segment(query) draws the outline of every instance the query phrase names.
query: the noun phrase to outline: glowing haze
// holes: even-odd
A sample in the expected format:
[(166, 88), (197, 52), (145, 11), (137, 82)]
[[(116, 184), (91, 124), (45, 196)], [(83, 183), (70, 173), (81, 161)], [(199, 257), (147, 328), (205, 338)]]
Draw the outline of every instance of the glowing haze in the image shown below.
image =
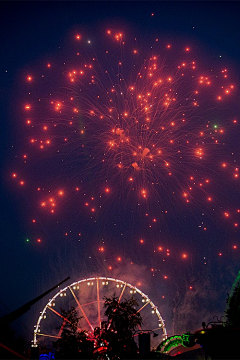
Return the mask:
[[(238, 145), (239, 120), (236, 100), (239, 95), (238, 88), (231, 70), (216, 61), (209, 63), (206, 55), (200, 57), (194, 44), (182, 44), (175, 38), (170, 44), (159, 36), (147, 45), (137, 38), (129, 38), (126, 33), (109, 29), (92, 39), (81, 33), (71, 34), (67, 43), (54, 56), (25, 71), (21, 94), (23, 100), (21, 112), (23, 142), (11, 175), (13, 186), (21, 188), (26, 204), (29, 233), (28, 242), (46, 248), (49, 242), (57, 247), (67, 246), (76, 249), (76, 256), (99, 263), (99, 273), (109, 275), (124, 263), (143, 265), (146, 273), (157, 278), (162, 290), (176, 282), (176, 268), (186, 278), (187, 291), (196, 291), (197, 287), (191, 281), (193, 263), (201, 267), (210, 266), (208, 260), (226, 256), (233, 260), (238, 248), (240, 217), (240, 207), (237, 199), (239, 184), (239, 155), (236, 151)], [(162, 299), (166, 298), (163, 290), (158, 295)]]

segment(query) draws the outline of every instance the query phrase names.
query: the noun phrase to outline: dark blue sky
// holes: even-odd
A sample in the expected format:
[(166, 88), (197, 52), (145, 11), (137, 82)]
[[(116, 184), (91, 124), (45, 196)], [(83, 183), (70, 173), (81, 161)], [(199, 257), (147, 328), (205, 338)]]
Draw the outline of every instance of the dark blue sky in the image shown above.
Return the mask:
[[(1, 233), (1, 254), (0, 258), (1, 288), (1, 295), (0, 300), (12, 310), (54, 285), (59, 280), (69, 275), (66, 271), (60, 272), (62, 258), (66, 258), (72, 253), (66, 248), (56, 249), (55, 259), (45, 251), (33, 246), (29, 247), (23, 240), (29, 231), (24, 214), (25, 210), (22, 195), (12, 190), (12, 185), (8, 178), (12, 168), (16, 148), (21, 145), (21, 138), (24, 131), (19, 123), (18, 111), (19, 103), (19, 85), (22, 80), (23, 73), (41, 60), (49, 59), (64, 42), (69, 33), (74, 29), (92, 34), (104, 27), (118, 26), (134, 33), (141, 33), (142, 37), (147, 39), (161, 36), (167, 39), (183, 39), (188, 42), (197, 44), (199, 53), (203, 49), (204, 54), (209, 54), (210, 61), (214, 61), (214, 57), (222, 56), (222, 61), (235, 71), (238, 84), (240, 79), (239, 65), (240, 61), (240, 23), (239, 19), (240, 9), (240, 2), (222, 1), (191, 2), (171, 1), (109, 1), (105, 2), (79, 1), (70, 2), (60, 1), (25, 2), (1, 1), (0, 6), (0, 83), (1, 137), (0, 157), (1, 173), (1, 211), (0, 215)], [(74, 264), (71, 264), (69, 272), (74, 274)], [(32, 327), (32, 322), (28, 320), (28, 326)], [(86, 265), (83, 273), (88, 274)], [(64, 264), (63, 268), (68, 270), (68, 266)], [(31, 316), (36, 317), (33, 309)], [(2, 314), (6, 311), (2, 306)], [(231, 275), (234, 279), (234, 270)]]

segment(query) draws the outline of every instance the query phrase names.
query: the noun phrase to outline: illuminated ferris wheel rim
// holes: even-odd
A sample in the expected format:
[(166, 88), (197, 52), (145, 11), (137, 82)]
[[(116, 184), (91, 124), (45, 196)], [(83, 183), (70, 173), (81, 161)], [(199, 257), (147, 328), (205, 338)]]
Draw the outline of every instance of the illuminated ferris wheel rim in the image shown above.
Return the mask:
[[(83, 279), (75, 282), (67, 286), (56, 293), (48, 302), (45, 306), (39, 317), (36, 325), (35, 326), (34, 333), (33, 346), (37, 346), (37, 336), (39, 335), (48, 336), (43, 334), (39, 333), (41, 320), (43, 319), (47, 309), (51, 307), (54, 303), (55, 299), (59, 296), (66, 296), (66, 292), (68, 288), (73, 295), (76, 301), (77, 301), (74, 294), (73, 290), (74, 290), (82, 283), (89, 283), (86, 285), (93, 285), (93, 281), (96, 281), (98, 287), (99, 283), (97, 282), (102, 281), (102, 285), (108, 285), (103, 282), (111, 281), (123, 286), (123, 289), (119, 298), (120, 300), (124, 292), (126, 287), (128, 287), (135, 292), (139, 293), (145, 301), (145, 305), (140, 309), (137, 311), (139, 311), (147, 305), (149, 304), (156, 315), (157, 315), (159, 323), (159, 329), (154, 329), (155, 331), (161, 329), (163, 333), (163, 340), (167, 339), (167, 333), (164, 321), (156, 305), (152, 302), (148, 296), (135, 286), (134, 286), (129, 283), (125, 281), (113, 278), (107, 277), (96, 276), (94, 277)], [(77, 302), (78, 305), (82, 311), (82, 306)], [(101, 301), (98, 299), (99, 303)]]

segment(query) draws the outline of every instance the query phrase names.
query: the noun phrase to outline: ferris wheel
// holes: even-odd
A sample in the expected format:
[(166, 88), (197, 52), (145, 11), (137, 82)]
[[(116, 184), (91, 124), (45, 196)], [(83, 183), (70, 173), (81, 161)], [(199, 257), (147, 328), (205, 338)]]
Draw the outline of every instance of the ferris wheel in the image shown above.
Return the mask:
[[(61, 309), (68, 310), (73, 307), (77, 310), (78, 314), (81, 318), (80, 323), (80, 328), (86, 330), (89, 334), (93, 334), (95, 327), (101, 327), (101, 323), (105, 320), (104, 315), (104, 296), (108, 297), (115, 294), (119, 299), (128, 299), (133, 296), (138, 302), (137, 312), (141, 314), (143, 322), (142, 327), (139, 331), (147, 331), (154, 334), (151, 344), (154, 349), (159, 343), (167, 338), (166, 327), (158, 309), (150, 299), (149, 297), (136, 287), (124, 281), (112, 278), (104, 277), (93, 277), (75, 282), (61, 290), (49, 300), (40, 315), (34, 329), (34, 333), (33, 346), (38, 346), (38, 344), (44, 344), (44, 346), (51, 346), (53, 342), (60, 338), (62, 328), (66, 320), (61, 314)], [(156, 340), (156, 334), (160, 335)]]

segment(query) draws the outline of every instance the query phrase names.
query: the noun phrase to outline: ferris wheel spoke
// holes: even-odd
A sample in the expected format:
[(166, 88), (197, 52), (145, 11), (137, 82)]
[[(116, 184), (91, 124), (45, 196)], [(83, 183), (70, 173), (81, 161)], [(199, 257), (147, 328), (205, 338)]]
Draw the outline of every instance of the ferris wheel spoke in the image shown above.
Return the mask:
[(80, 303), (73, 290), (70, 285), (69, 288), (77, 304), (83, 315), (91, 330), (94, 331), (94, 328), (90, 322)]
[[(82, 307), (87, 306), (92, 304), (96, 304), (97, 302), (97, 300), (95, 300), (90, 302), (82, 304), (81, 305)], [(104, 301), (102, 300), (100, 300), (100, 303), (104, 303)]]
[(66, 320), (64, 317), (65, 316), (63, 316), (58, 312), (50, 306), (48, 305), (47, 304), (47, 308), (57, 315), (58, 316), (63, 319)]
[(58, 333), (58, 336), (61, 337), (62, 332), (66, 324), (66, 323), (65, 319), (62, 323), (62, 324)]
[(100, 303), (99, 288), (99, 278), (96, 279), (97, 289), (97, 302), (98, 316), (98, 320), (99, 326), (101, 329), (101, 322), (100, 307)]
[(125, 283), (120, 295), (119, 298), (118, 302), (120, 303), (121, 299), (126, 288), (127, 283)]
[[(82, 280), (74, 283), (61, 290), (47, 303), (38, 320), (34, 334), (34, 345), (37, 345), (38, 340), (45, 336), (45, 341), (50, 344), (53, 340), (61, 338), (62, 331), (71, 324), (68, 318), (68, 312), (61, 312), (60, 307), (61, 303), (55, 301), (58, 296), (66, 296), (67, 291), (71, 292), (73, 298), (68, 299), (70, 307), (72, 301), (76, 302), (75, 308), (81, 315), (84, 319), (84, 323), (88, 330), (88, 336), (93, 337), (95, 325), (101, 327), (101, 314), (103, 317), (103, 300), (101, 300), (102, 292), (105, 293), (100, 284), (105, 285), (109, 282), (117, 287), (119, 292), (118, 303), (121, 303), (124, 296), (130, 289), (130, 294), (136, 293), (136, 298), (141, 305), (136, 310), (136, 314), (141, 314), (143, 319), (144, 328), (153, 329), (152, 331), (160, 333), (162, 332), (162, 338), (163, 340), (167, 338), (167, 334), (164, 322), (156, 306), (152, 302), (149, 297), (136, 287), (124, 281), (116, 279), (103, 277), (95, 277)], [(50, 316), (50, 321), (52, 321), (52, 329), (60, 329), (60, 331), (51, 331), (48, 323), (41, 322), (47, 309), (49, 315), (52, 313), (56, 315)], [(93, 285), (91, 290), (83, 300), (80, 296), (82, 290), (85, 291), (84, 284)], [(151, 319), (149, 319), (148, 312), (143, 308), (150, 309), (146, 306), (149, 305), (153, 314)], [(145, 332), (142, 329), (143, 326), (137, 325), (138, 332)], [(109, 329), (112, 323), (112, 319), (110, 319), (107, 328)], [(79, 294), (74, 289), (79, 289)], [(61, 327), (55, 327), (60, 323)], [(80, 333), (83, 330), (78, 328)], [(105, 290), (109, 292), (111, 289)], [(81, 287), (83, 284), (83, 290)]]
[(150, 302), (146, 302), (141, 308), (137, 310), (137, 314), (138, 313), (144, 309), (149, 303)]
[[(47, 308), (50, 310), (65, 321), (66, 323), (67, 321), (70, 325), (72, 323), (66, 318), (50, 306), (47, 305)], [(79, 329), (78, 327), (78, 331), (81, 331), (80, 327)]]
[(55, 338), (59, 339), (60, 337), (61, 336), (56, 336), (42, 333), (38, 333), (35, 335), (41, 336), (53, 338)]

